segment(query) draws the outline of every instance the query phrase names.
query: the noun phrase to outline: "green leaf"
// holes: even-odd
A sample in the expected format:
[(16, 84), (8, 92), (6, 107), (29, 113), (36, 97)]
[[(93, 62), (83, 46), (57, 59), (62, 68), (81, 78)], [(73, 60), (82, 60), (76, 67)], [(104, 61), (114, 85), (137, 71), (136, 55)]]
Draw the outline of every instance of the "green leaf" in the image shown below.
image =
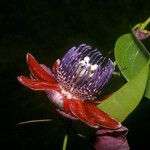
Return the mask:
[[(118, 65), (119, 68), (124, 76), (127, 80), (128, 81), (132, 79), (143, 67), (148, 61), (149, 59), (149, 53), (142, 43), (138, 40), (131, 34), (126, 34), (122, 36), (117, 40), (115, 47), (115, 55), (116, 61)], [(147, 86), (145, 94), (146, 97), (150, 98), (150, 85), (149, 87), (150, 81), (148, 85), (147, 83)], [(149, 82), (150, 80), (150, 75), (149, 77)]]
[(147, 83), (145, 92), (145, 96), (150, 99), (150, 69), (149, 67), (149, 71)]
[(128, 82), (116, 92), (110, 97), (106, 100), (97, 106), (101, 109), (110, 115), (117, 120), (121, 122), (134, 110), (139, 103), (144, 93), (144, 92), (146, 85), (148, 73), (149, 65), (149, 60), (148, 62), (135, 77)]

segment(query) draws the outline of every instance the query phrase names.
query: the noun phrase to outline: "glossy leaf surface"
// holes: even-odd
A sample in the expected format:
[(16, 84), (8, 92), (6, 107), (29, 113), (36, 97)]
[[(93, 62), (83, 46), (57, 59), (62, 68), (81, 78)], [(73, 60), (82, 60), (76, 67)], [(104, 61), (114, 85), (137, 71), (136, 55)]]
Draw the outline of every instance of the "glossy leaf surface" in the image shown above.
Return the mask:
[(114, 118), (121, 122), (132, 112), (139, 103), (142, 98), (143, 95), (145, 90), (147, 80), (149, 65), (149, 61), (134, 78), (133, 78), (117, 91), (110, 97), (106, 100), (102, 102), (102, 103), (98, 105), (98, 107), (110, 115)]
[[(132, 79), (142, 68), (148, 61), (149, 57), (149, 53), (142, 43), (131, 34), (126, 34), (122, 36), (117, 40), (115, 47), (115, 56), (117, 64), (122, 73), (127, 80), (128, 81)], [(150, 82), (147, 85), (146, 91), (145, 94), (146, 97), (150, 98), (150, 86), (148, 86)], [(149, 75), (149, 79), (150, 81), (150, 77)]]

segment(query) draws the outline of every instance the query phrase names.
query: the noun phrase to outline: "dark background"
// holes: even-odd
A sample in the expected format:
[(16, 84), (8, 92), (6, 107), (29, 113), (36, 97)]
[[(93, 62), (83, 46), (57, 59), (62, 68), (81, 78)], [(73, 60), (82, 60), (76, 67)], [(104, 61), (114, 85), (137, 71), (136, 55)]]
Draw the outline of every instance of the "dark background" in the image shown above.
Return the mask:
[[(103, 50), (103, 54), (113, 50), (117, 38), (121, 35), (129, 32), (131, 27), (137, 23), (142, 22), (150, 16), (150, 0), (118, 0), (114, 1), (104, 0), (53, 0), (6, 0), (0, 2), (0, 72), (1, 94), (0, 113), (1, 117), (0, 128), (0, 139), (2, 150), (10, 149), (8, 150), (48, 149), (61, 149), (63, 139), (65, 132), (64, 127), (66, 126), (64, 122), (60, 121), (56, 121), (52, 123), (38, 123), (19, 126), (15, 125), (19, 122), (34, 119), (56, 118), (57, 120), (59, 117), (56, 113), (54, 108), (43, 93), (31, 91), (17, 82), (16, 77), (21, 74), (28, 75), (28, 69), (25, 60), (25, 56), (27, 52), (31, 53), (41, 62), (50, 66), (53, 64), (56, 59), (62, 57), (67, 50), (69, 48), (77, 44), (86, 43)], [(124, 121), (124, 125), (129, 128), (129, 132), (127, 136), (131, 149), (141, 150), (148, 149), (145, 147), (149, 147), (150, 123), (150, 101), (147, 99), (143, 99), (141, 103), (131, 115)], [(79, 137), (71, 133), (69, 139), (68, 149), (88, 149), (90, 144), (88, 140)], [(116, 90), (126, 81), (119, 77), (116, 79), (112, 79), (112, 88), (107, 91)], [(90, 135), (92, 131), (86, 127), (82, 128), (87, 128), (84, 134)], [(146, 45), (150, 50), (150, 41), (147, 39)], [(79, 125), (81, 129), (83, 125)]]

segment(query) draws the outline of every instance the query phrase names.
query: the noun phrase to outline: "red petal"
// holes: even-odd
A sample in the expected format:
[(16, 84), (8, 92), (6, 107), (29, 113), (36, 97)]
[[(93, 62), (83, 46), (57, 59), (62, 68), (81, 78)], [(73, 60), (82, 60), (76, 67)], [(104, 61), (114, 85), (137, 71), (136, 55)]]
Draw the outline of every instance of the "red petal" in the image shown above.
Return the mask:
[(87, 101), (85, 102), (80, 100), (70, 99), (72, 100), (68, 100), (69, 108), (70, 106), (70, 111), (78, 118), (87, 124), (92, 127), (102, 127), (100, 126), (112, 129), (116, 129), (122, 126), (121, 125), (121, 124), (109, 116), (108, 114), (97, 108), (95, 104), (91, 102), (87, 102)]
[(57, 59), (52, 68), (52, 70), (55, 74), (59, 69), (60, 60), (58, 59)]
[(69, 99), (64, 98), (63, 104), (64, 106), (64, 111), (65, 113), (69, 113), (70, 111), (68, 100)]
[(49, 82), (50, 83), (56, 83), (56, 81), (52, 75), (53, 74), (50, 74), (44, 69), (42, 67), (31, 54), (28, 53), (27, 56), (27, 62), (30, 70), (33, 75), (34, 76), (39, 79), (45, 81)]
[(45, 65), (44, 64), (40, 64), (40, 65), (50, 76), (54, 76), (53, 75), (50, 68), (49, 68)]
[(52, 83), (54, 84), (52, 84), (45, 82), (33, 79), (30, 79), (24, 76), (20, 76), (19, 78), (18, 76), (18, 79), (21, 83), (29, 88), (33, 89), (34, 90), (47, 90), (52, 89), (58, 91), (60, 91), (59, 85), (58, 87), (57, 84)]

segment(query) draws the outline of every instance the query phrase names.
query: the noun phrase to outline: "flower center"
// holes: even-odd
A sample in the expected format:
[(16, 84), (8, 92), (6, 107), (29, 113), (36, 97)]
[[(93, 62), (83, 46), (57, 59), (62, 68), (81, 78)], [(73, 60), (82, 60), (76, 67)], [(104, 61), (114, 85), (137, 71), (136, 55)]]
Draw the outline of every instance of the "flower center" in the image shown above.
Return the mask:
[(70, 98), (72, 97), (76, 97), (87, 100), (95, 100), (97, 96), (97, 95), (108, 81), (111, 76), (111, 75), (114, 70), (114, 66), (113, 62), (109, 59), (104, 58), (102, 55), (97, 49), (93, 49), (89, 46), (85, 44), (82, 44), (78, 47), (74, 47), (72, 48), (68, 51), (60, 62), (59, 68), (57, 73), (56, 74), (56, 78), (58, 82), (64, 91), (63, 92), (66, 96)]
[(71, 94), (71, 90), (73, 90), (72, 88), (70, 91), (66, 91), (63, 87), (61, 87), (61, 91), (64, 96), (65, 96), (69, 99), (73, 98), (77, 99), (77, 97), (75, 97), (75, 96)]
[(98, 65), (96, 64), (93, 65), (89, 63), (90, 61), (90, 59), (87, 55), (84, 59), (79, 62), (81, 65), (80, 67), (81, 67), (81, 68), (79, 68), (78, 68), (76, 73), (78, 73), (80, 70), (82, 68), (83, 66), (83, 68), (80, 74), (79, 73), (79, 77), (83, 76), (88, 67), (90, 67), (89, 75), (88, 78), (92, 77), (94, 73), (95, 70), (97, 69)]

